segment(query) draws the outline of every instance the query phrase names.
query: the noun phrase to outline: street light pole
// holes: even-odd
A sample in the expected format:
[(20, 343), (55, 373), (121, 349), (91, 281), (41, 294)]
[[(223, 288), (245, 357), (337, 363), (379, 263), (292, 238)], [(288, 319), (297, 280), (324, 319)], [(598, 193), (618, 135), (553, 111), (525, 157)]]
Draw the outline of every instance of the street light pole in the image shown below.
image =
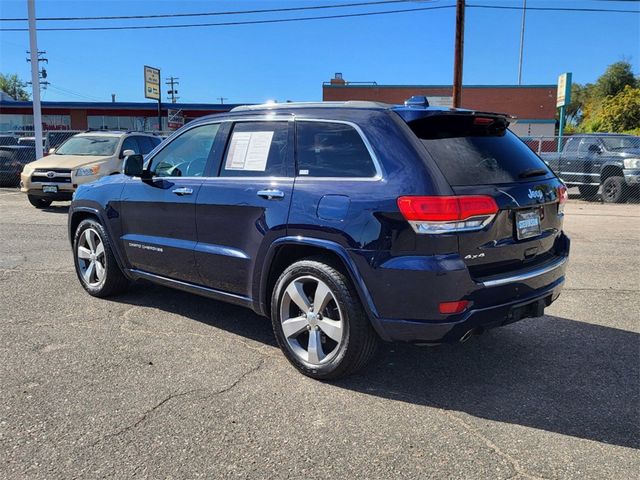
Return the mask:
[(522, 15), (521, 31), (520, 40), (519, 63), (518, 72), (518, 85), (521, 85), (522, 77), (523, 50), (524, 42), (525, 25), (526, 13), (526, 0), (523, 0)]
[(456, 24), (455, 39), (454, 62), (453, 95), (453, 107), (458, 109), (461, 105), (461, 95), (462, 87), (463, 65), (464, 43), (464, 26), (465, 4), (465, 0), (457, 0), (456, 9)]
[(35, 139), (35, 151), (36, 159), (43, 158), (43, 138), (40, 93), (39, 67), (38, 56), (36, 24), (35, 9), (35, 0), (27, 0), (28, 12), (29, 33), (30, 45), (30, 56), (32, 85), (33, 107), (33, 116)]

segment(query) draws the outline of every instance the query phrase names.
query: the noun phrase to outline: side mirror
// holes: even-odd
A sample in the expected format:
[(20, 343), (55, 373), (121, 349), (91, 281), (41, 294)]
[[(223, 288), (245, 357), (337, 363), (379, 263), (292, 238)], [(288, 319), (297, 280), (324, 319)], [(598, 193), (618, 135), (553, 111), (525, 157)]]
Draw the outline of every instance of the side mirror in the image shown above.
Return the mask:
[(599, 145), (595, 144), (591, 144), (590, 146), (589, 144), (588, 151), (591, 153), (595, 153), (599, 154), (602, 152), (602, 148)]
[(127, 150), (122, 151), (121, 156), (121, 158), (125, 158), (132, 155), (135, 155), (135, 153), (134, 151), (130, 149), (125, 149)]
[(49, 150), (49, 154), (54, 154), (56, 149), (54, 148), (50, 148)]
[(124, 162), (123, 173), (128, 176), (133, 177), (143, 177), (145, 172), (144, 167), (144, 160), (142, 155), (138, 154), (132, 154), (125, 157)]

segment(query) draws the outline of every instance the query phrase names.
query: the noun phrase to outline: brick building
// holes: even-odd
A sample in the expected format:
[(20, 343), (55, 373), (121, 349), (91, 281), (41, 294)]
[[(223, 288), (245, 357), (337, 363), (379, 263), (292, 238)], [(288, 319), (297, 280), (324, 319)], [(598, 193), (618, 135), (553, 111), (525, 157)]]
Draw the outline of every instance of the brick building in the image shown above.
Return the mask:
[[(555, 134), (556, 96), (556, 85), (465, 85), (462, 90), (461, 107), (476, 110), (508, 113), (517, 117), (518, 121), (510, 127), (519, 136), (551, 136)], [(452, 106), (452, 85), (379, 85), (374, 82), (348, 82), (343, 79), (341, 74), (337, 74), (334, 78), (323, 84), (323, 101), (365, 100), (396, 104), (400, 104), (413, 95), (423, 95), (428, 97), (431, 105)]]

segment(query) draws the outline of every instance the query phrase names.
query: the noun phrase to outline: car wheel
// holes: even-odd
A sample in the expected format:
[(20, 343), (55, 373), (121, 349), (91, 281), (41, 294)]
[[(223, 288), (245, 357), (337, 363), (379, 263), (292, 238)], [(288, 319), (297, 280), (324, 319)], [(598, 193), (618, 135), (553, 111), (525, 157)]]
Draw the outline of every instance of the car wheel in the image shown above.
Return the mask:
[(607, 178), (606, 178), (602, 184), (602, 198), (605, 203), (622, 203), (626, 201), (626, 184), (623, 176), (612, 176)]
[(277, 341), (287, 359), (303, 374), (316, 379), (334, 379), (354, 373), (363, 367), (374, 354), (379, 340), (368, 319), (349, 279), (337, 269), (319, 260), (309, 259), (294, 263), (284, 271), (278, 280), (273, 291), (271, 307), (272, 324)]
[(591, 185), (579, 185), (578, 187), (580, 194), (583, 198), (591, 198), (595, 196), (598, 192), (599, 186)]
[(74, 237), (74, 262), (77, 275), (83, 287), (90, 295), (98, 297), (105, 297), (119, 293), (126, 289), (129, 282), (122, 272), (112, 251), (109, 240), (103, 227), (98, 221), (88, 219), (81, 222), (77, 228)]
[(40, 209), (49, 207), (53, 201), (48, 199), (31, 195), (28, 195), (28, 201), (36, 208)]

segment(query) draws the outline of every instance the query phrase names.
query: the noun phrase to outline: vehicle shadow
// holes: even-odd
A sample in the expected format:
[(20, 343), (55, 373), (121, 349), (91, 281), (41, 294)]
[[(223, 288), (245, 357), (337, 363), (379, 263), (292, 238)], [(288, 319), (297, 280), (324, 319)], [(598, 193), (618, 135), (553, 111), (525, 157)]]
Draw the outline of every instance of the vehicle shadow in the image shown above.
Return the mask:
[(69, 205), (67, 204), (65, 205), (52, 205), (48, 207), (42, 209), (43, 212), (52, 213), (67, 214), (69, 209)]
[[(376, 358), (362, 373), (332, 383), (336, 387), (402, 402), (463, 412), (479, 418), (525, 426), (590, 440), (632, 448), (640, 448), (639, 408), (640, 380), (639, 334), (571, 319), (547, 316), (537, 319), (528, 319), (509, 326), (490, 331), (463, 344), (452, 344), (429, 348), (397, 344), (383, 344)], [(135, 305), (149, 305), (276, 347), (269, 321), (243, 308), (156, 286), (139, 285), (130, 293), (114, 300)]]

